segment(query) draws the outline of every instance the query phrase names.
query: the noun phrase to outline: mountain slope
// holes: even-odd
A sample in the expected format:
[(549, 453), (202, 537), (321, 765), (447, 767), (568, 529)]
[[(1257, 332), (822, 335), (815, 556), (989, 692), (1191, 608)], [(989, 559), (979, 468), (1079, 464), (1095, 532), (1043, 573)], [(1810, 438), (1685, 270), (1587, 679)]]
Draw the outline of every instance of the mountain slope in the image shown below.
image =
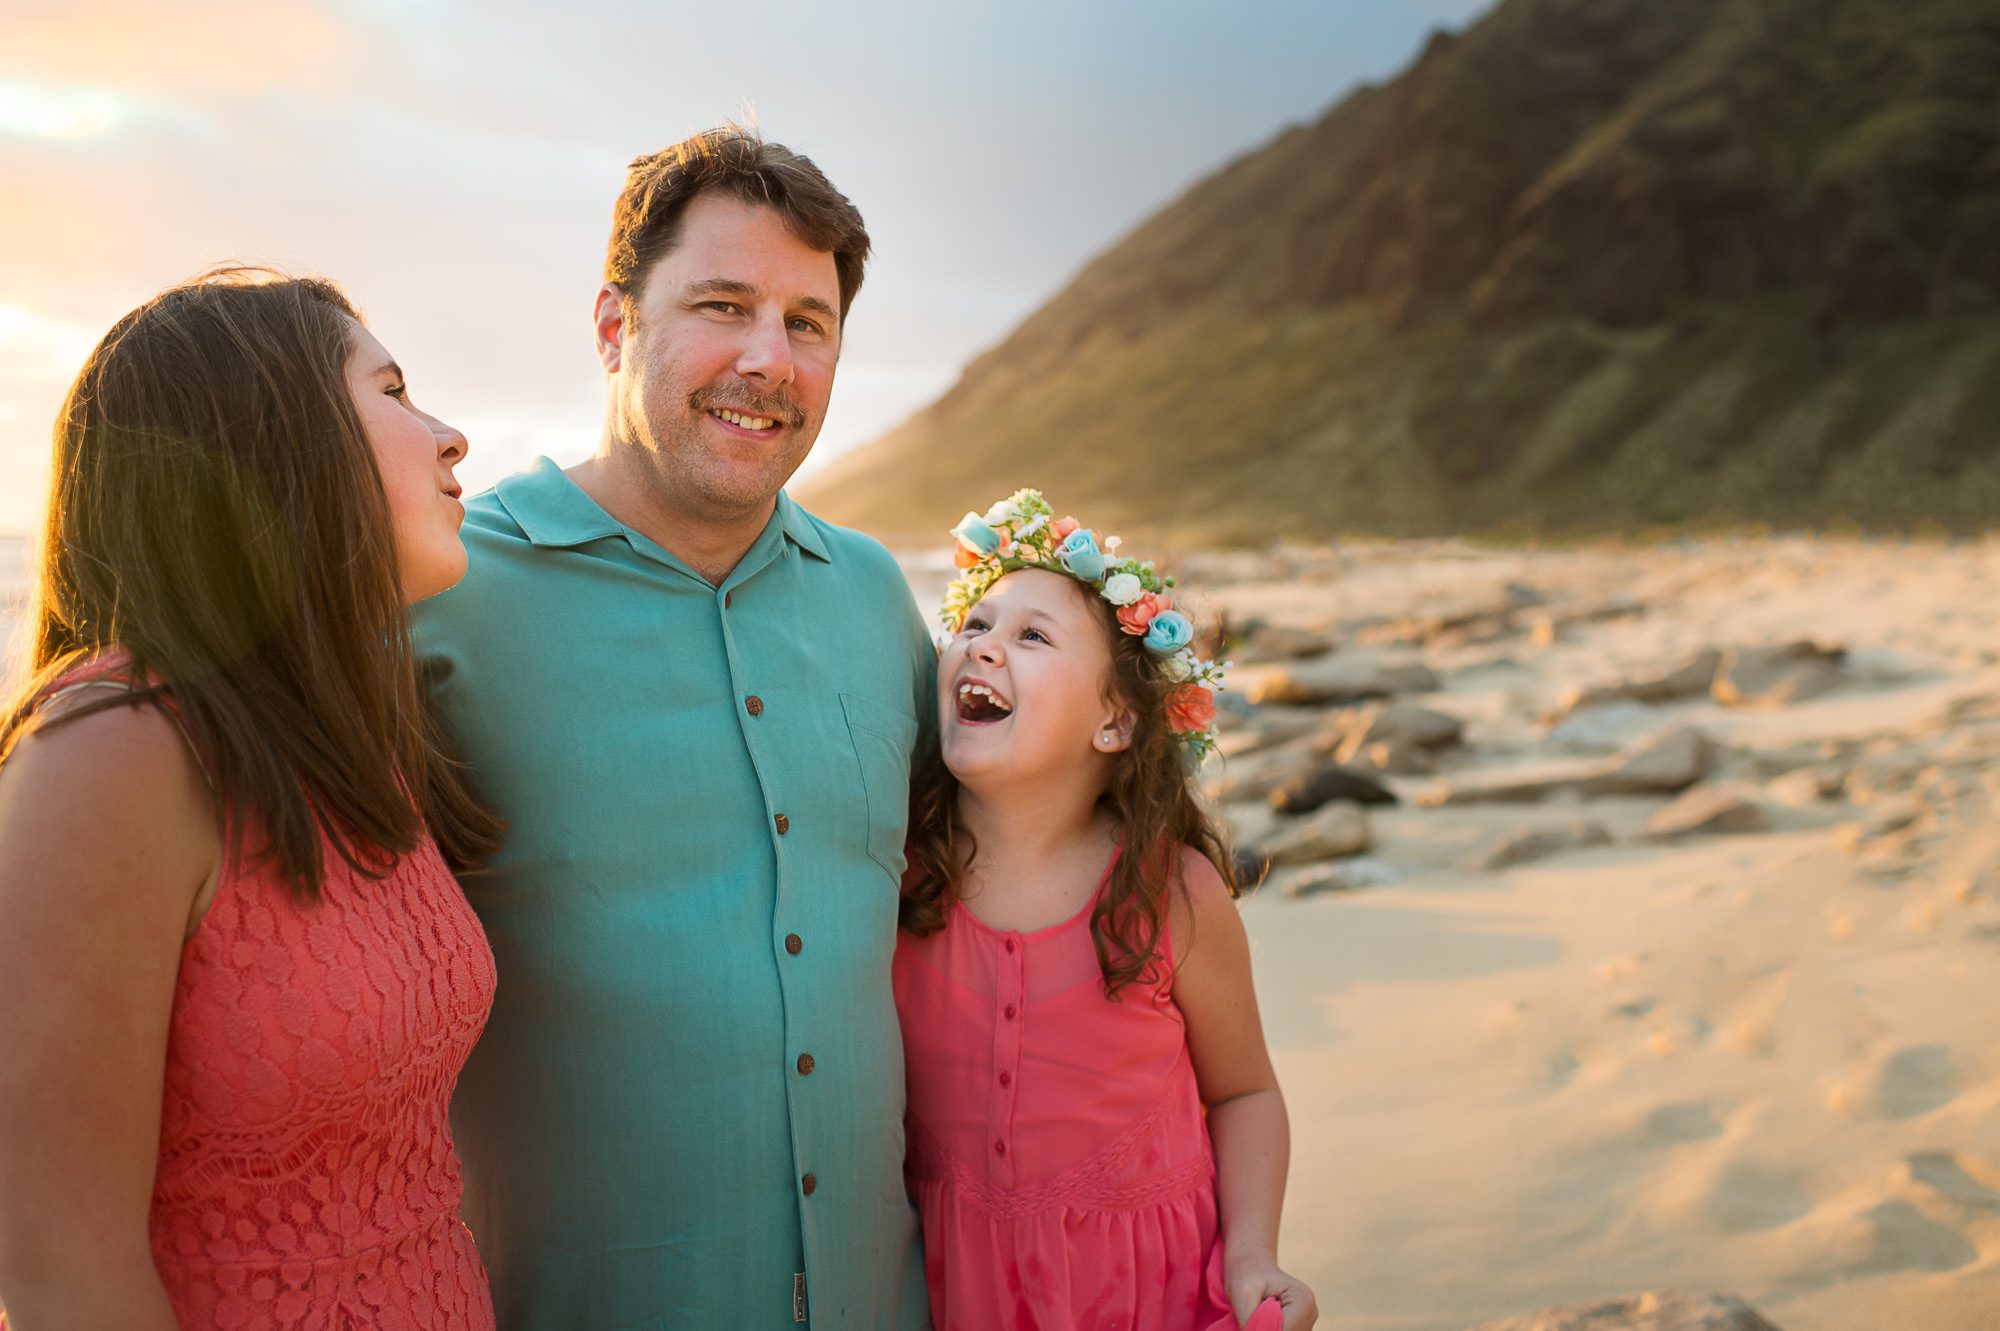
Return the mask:
[(897, 536), (926, 536), (1003, 490), (1032, 483), (1098, 522), (1214, 540), (1479, 529), (1558, 530), (1708, 521), (1989, 524), (2000, 503), (2000, 0), (1508, 0), (1459, 37), (1438, 36), (1393, 83), (1363, 90), (1199, 183), (1097, 259), (926, 410), (805, 485), (802, 498), (828, 517)]

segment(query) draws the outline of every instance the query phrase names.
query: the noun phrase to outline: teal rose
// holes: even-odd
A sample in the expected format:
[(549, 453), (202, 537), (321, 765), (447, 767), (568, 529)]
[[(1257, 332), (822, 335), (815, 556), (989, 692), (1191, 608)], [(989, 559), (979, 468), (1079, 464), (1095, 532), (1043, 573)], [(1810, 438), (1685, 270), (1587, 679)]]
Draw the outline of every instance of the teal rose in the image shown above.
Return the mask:
[(1062, 542), (1057, 551), (1058, 558), (1068, 571), (1079, 578), (1094, 581), (1102, 577), (1106, 568), (1106, 559), (1099, 549), (1093, 530), (1079, 529), (1070, 533)]
[(982, 558), (991, 556), (999, 549), (1002, 539), (999, 533), (977, 513), (968, 512), (951, 533), (963, 547)]
[(1151, 652), (1164, 655), (1176, 652), (1187, 646), (1193, 638), (1193, 624), (1184, 614), (1175, 610), (1165, 610), (1153, 617), (1145, 632), (1144, 643)]

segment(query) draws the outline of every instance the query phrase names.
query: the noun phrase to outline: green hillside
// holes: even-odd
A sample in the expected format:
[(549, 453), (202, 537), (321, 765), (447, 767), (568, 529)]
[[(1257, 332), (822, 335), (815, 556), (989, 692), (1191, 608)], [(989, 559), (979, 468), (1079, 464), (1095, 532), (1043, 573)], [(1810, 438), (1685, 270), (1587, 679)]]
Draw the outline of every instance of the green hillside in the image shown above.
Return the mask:
[(1436, 37), (1410, 69), (1209, 176), (1105, 253), (917, 417), (813, 479), (802, 498), (825, 516), (893, 536), (930, 535), (998, 492), (1033, 483), (1100, 523), (1210, 540), (1488, 530), (1527, 532), (1741, 521), (1981, 528), (2000, 516), (2000, 0), (1508, 0), (1462, 35)]

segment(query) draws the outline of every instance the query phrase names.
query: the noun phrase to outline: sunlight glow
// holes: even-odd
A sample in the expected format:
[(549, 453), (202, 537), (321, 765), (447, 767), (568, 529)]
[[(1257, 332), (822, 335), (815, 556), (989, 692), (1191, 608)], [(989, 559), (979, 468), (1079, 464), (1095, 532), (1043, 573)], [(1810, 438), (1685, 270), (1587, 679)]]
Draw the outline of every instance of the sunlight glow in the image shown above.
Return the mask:
[(110, 132), (130, 116), (128, 100), (98, 88), (75, 85), (55, 85), (17, 78), (0, 77), (0, 134), (59, 140), (77, 140), (100, 137)]
[(71, 375), (95, 343), (97, 335), (77, 324), (41, 315), (20, 304), (0, 301), (0, 351), (8, 356), (16, 369), (30, 361), (64, 369)]

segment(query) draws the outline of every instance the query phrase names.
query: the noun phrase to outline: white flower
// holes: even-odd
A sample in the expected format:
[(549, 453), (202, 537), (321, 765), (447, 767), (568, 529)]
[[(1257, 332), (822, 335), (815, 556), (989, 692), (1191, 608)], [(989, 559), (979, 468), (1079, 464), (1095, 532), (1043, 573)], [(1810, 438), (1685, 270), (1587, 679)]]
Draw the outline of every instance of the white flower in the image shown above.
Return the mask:
[(990, 525), (996, 527), (1016, 520), (1019, 514), (1014, 500), (1010, 498), (998, 501), (984, 514), (984, 520)]
[(1102, 543), (1102, 549), (1108, 552), (1115, 550), (1122, 545), (1122, 537), (1113, 535), (1106, 538)]
[(1103, 598), (1115, 605), (1124, 606), (1137, 601), (1144, 592), (1143, 585), (1137, 577), (1129, 573), (1121, 573), (1114, 574), (1106, 580), (1101, 591)]
[(1168, 680), (1176, 683), (1185, 682), (1195, 677), (1198, 668), (1192, 651), (1185, 649), (1164, 658), (1162, 662), (1162, 672)]

